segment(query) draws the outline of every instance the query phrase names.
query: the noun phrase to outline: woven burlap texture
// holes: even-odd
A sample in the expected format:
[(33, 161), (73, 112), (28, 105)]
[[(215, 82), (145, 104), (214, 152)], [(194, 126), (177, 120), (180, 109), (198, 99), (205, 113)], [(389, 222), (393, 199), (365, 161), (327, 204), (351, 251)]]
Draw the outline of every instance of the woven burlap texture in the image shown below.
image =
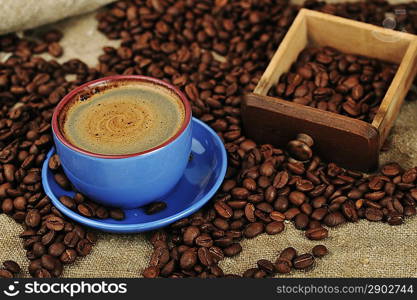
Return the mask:
[[(309, 272), (293, 271), (288, 277), (417, 277), (417, 261), (415, 252), (417, 239), (417, 218), (406, 219), (405, 225), (393, 227), (386, 224), (363, 221), (353, 224), (347, 224), (330, 230), (330, 237), (322, 242), (330, 249), (330, 255), (318, 260), (313, 270)], [(99, 239), (91, 254), (83, 259), (78, 259), (75, 264), (65, 268), (63, 277), (138, 277), (143, 269), (147, 266), (152, 249), (144, 234), (121, 235), (98, 233)], [(251, 240), (246, 239), (242, 242), (243, 252), (235, 258), (227, 258), (220, 265), (226, 273), (241, 273), (248, 268), (256, 266), (256, 260), (263, 258), (274, 260), (283, 248), (293, 246), (301, 252), (307, 252), (318, 243), (306, 239), (301, 231), (296, 230), (291, 224), (287, 224), (284, 232), (274, 236), (263, 235)], [(76, 56), (92, 66), (97, 63), (97, 58), (105, 45), (118, 46), (118, 41), (110, 41), (96, 31), (96, 23), (93, 13), (52, 25), (63, 29), (65, 36), (61, 43), (65, 50), (65, 55), (58, 60), (65, 61)], [(392, 144), (390, 150), (381, 156), (382, 163), (393, 160), (397, 161), (404, 167), (417, 166), (417, 101), (405, 103), (390, 137)], [(28, 263), (18, 235), (21, 231), (21, 226), (4, 214), (0, 216), (0, 227), (2, 231), (0, 238), (0, 260), (13, 259), (20, 263), (26, 272)], [(23, 276), (29, 276), (24, 272)]]

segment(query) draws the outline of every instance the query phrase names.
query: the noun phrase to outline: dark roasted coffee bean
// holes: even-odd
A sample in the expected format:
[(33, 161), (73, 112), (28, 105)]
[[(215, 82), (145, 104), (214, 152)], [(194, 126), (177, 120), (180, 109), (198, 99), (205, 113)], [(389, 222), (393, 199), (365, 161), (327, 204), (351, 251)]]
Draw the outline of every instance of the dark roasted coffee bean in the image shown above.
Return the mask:
[(294, 191), (289, 194), (289, 201), (293, 204), (297, 206), (299, 206), (303, 204), (306, 200), (306, 197), (304, 193), (298, 191)]
[(88, 240), (84, 239), (78, 242), (76, 248), (77, 253), (81, 256), (86, 256), (90, 253), (92, 249), (92, 245), (91, 244)]
[(259, 269), (257, 268), (251, 268), (247, 270), (243, 273), (242, 277), (247, 278), (253, 278), (255, 274)]
[(279, 258), (285, 259), (289, 261), (290, 262), (297, 256), (297, 252), (295, 248), (291, 247), (288, 247), (281, 251)]
[(254, 273), (253, 278), (264, 278), (268, 275), (267, 274), (264, 270), (259, 270), (259, 269)]
[(66, 190), (70, 190), (71, 188), (71, 184), (69, 180), (67, 178), (63, 173), (56, 173), (54, 176), (55, 181), (57, 182), (60, 187)]
[(383, 213), (380, 209), (369, 207), (365, 210), (365, 216), (367, 220), (372, 221), (381, 221), (383, 217)]
[(208, 248), (202, 247), (203, 248), (199, 248), (197, 252), (200, 263), (205, 266), (212, 266), (210, 265), (214, 264), (214, 260)]
[(75, 202), (71, 197), (67, 196), (61, 196), (59, 199), (62, 204), (67, 207), (73, 210), (73, 208), (74, 210), (76, 205)]
[(291, 156), (296, 159), (301, 161), (305, 161), (310, 159), (312, 157), (313, 153), (309, 146), (302, 142), (297, 140), (292, 140), (294, 141), (289, 142), (287, 146)]
[(55, 171), (59, 169), (61, 165), (60, 159), (58, 155), (56, 154), (54, 154), (50, 159), (48, 163), (48, 167), (53, 171)]
[(48, 254), (52, 255), (53, 256), (57, 257), (61, 256), (61, 255), (65, 250), (65, 246), (64, 244), (59, 242), (60, 243), (54, 243), (49, 246), (48, 250)]
[(232, 257), (238, 255), (242, 250), (242, 248), (240, 244), (239, 243), (235, 243), (223, 249), (223, 252), (225, 256)]
[(158, 277), (160, 272), (159, 268), (158, 268), (154, 266), (149, 266), (151, 267), (148, 267), (144, 270), (143, 270), (142, 274), (144, 278), (156, 278)]
[(296, 257), (293, 261), (294, 267), (297, 269), (308, 269), (312, 267), (314, 263), (314, 256), (308, 253), (307, 254), (303, 254)]
[(36, 209), (31, 209), (27, 214), (25, 220), (25, 224), (30, 227), (34, 228), (38, 226), (40, 224), (41, 220), (41, 216), (38, 210)]
[(250, 224), (245, 228), (244, 233), (245, 237), (250, 238), (256, 237), (257, 235), (261, 234), (264, 230), (264, 226), (262, 223), (258, 222), (255, 222)]
[(328, 237), (328, 231), (326, 228), (322, 227), (319, 227), (315, 228), (311, 228), (306, 231), (305, 234), (306, 237), (311, 240), (320, 240), (324, 239)]
[(312, 254), (316, 257), (320, 258), (326, 256), (328, 253), (328, 249), (323, 245), (315, 245), (312, 250)]
[(198, 236), (200, 233), (200, 231), (198, 227), (194, 226), (190, 226), (188, 227), (187, 227), (183, 235), (183, 240), (186, 245), (192, 246), (194, 242), (194, 241)]
[(164, 210), (165, 208), (166, 210), (167, 204), (164, 202), (154, 202), (150, 204), (148, 204), (145, 208), (145, 210), (146, 214), (151, 215), (155, 214)]
[(285, 228), (285, 226), (283, 222), (277, 222), (275, 221), (270, 223), (265, 226), (265, 232), (270, 235), (274, 235), (282, 232)]
[(264, 271), (268, 274), (272, 274), (276, 273), (276, 269), (273, 263), (268, 260), (264, 259), (260, 259), (262, 260), (258, 260), (257, 263), (258, 268)]
[(219, 247), (213, 246), (209, 248), (209, 250), (215, 260), (218, 262), (224, 259), (224, 254), (222, 250)]
[(294, 220), (295, 227), (298, 229), (303, 229), (307, 228), (307, 227), (309, 223), (309, 219), (307, 215), (303, 213), (301, 213), (297, 215)]
[(41, 257), (41, 261), (42, 267), (49, 271), (52, 271), (55, 267), (56, 260), (53, 256), (46, 254)]
[(218, 214), (222, 217), (226, 219), (231, 218), (233, 214), (233, 212), (232, 208), (225, 203), (221, 201), (219, 201), (214, 204), (214, 208)]
[(210, 235), (206, 234), (202, 234), (195, 239), (195, 244), (202, 247), (206, 247), (208, 248), (212, 246), (213, 245), (213, 241)]
[(190, 250), (186, 250), (182, 255), (180, 259), (180, 266), (182, 269), (189, 270), (194, 267), (194, 266), (197, 262), (197, 255), (195, 249), (188, 249)]
[(3, 266), (6, 267), (4, 268), (14, 274), (20, 273), (21, 269), (19, 265), (19, 264), (14, 261), (10, 260), (8, 260), (3, 262)]
[(287, 274), (291, 272), (291, 267), (289, 263), (285, 260), (281, 260), (283, 259), (279, 260), (278, 260), (275, 265), (276, 271), (281, 274)]
[(343, 215), (339, 212), (333, 212), (328, 214), (327, 214), (325, 218), (323, 220), (324, 224), (325, 224), (330, 227), (334, 227), (339, 225), (345, 223), (346, 221)]
[(111, 218), (112, 218), (116, 220), (123, 220), (125, 219), (125, 215), (123, 211), (124, 210), (118, 209), (110, 209), (109, 213)]
[(73, 249), (67, 249), (61, 254), (60, 259), (60, 261), (64, 264), (69, 264), (74, 263), (77, 257), (77, 252)]
[(47, 228), (54, 231), (60, 231), (64, 229), (65, 224), (63, 219), (59, 217), (55, 216), (50, 216), (46, 219), (45, 223)]
[(14, 277), (12, 273), (9, 271), (4, 269), (0, 269), (0, 278), (12, 278)]

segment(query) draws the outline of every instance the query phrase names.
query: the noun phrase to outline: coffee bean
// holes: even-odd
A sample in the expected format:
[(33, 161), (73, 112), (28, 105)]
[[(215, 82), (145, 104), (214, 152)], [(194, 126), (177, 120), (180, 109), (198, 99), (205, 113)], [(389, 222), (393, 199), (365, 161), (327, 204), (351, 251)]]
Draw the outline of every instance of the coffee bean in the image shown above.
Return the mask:
[(189, 249), (183, 253), (180, 259), (180, 266), (182, 269), (189, 270), (194, 267), (194, 266), (197, 262), (197, 255), (195, 249)]
[(0, 269), (0, 278), (12, 278), (14, 277), (12, 273), (9, 271), (4, 269)]
[(297, 256), (297, 252), (295, 248), (291, 247), (288, 247), (281, 251), (279, 258), (284, 259), (290, 262)]
[(64, 244), (59, 242), (60, 243), (54, 243), (49, 246), (48, 250), (48, 254), (52, 255), (53, 256), (57, 257), (61, 256), (61, 255), (65, 250), (65, 246)]
[(35, 259), (37, 260), (33, 260), (29, 263), (28, 270), (30, 274), (30, 275), (34, 276), (36, 271), (42, 268), (41, 259)]
[(253, 238), (260, 234), (264, 231), (264, 226), (262, 223), (258, 222), (255, 222), (250, 224), (245, 228), (244, 233), (245, 237), (249, 238)]
[(311, 228), (306, 231), (305, 234), (306, 237), (311, 240), (320, 240), (324, 239), (328, 237), (328, 231), (326, 228), (320, 227), (316, 227), (318, 228)]
[(282, 222), (285, 221), (285, 215), (283, 213), (276, 211), (272, 211), (269, 215), (269, 217), (273, 220), (278, 222)]
[(298, 191), (294, 191), (289, 194), (289, 201), (293, 204), (297, 206), (299, 206), (305, 202), (306, 201), (306, 197), (304, 193)]
[(295, 227), (298, 229), (303, 229), (307, 228), (307, 227), (309, 223), (309, 219), (307, 215), (303, 213), (299, 213), (295, 218)]
[(105, 219), (109, 218), (110, 214), (109, 211), (104, 207), (100, 206), (96, 209), (95, 214), (95, 216), (100, 219)]
[(41, 257), (41, 263), (42, 267), (49, 271), (52, 271), (55, 267), (56, 260), (53, 256), (46, 254)]
[(48, 49), (49, 54), (55, 57), (59, 57), (62, 56), (63, 52), (63, 50), (61, 46), (57, 43), (55, 42), (53, 42), (49, 44)]
[(35, 242), (32, 246), (32, 253), (35, 258), (40, 257), (46, 253), (46, 250), (44, 245), (40, 242)]
[(61, 196), (59, 199), (62, 204), (69, 208), (73, 210), (74, 208), (75, 210), (75, 202), (71, 197), (67, 196)]
[(65, 224), (63, 219), (59, 217), (55, 216), (49, 216), (46, 220), (45, 224), (48, 229), (56, 231), (60, 231), (64, 229)]
[(204, 265), (205, 266), (212, 266), (210, 265), (214, 264), (214, 260), (210, 252), (207, 248), (201, 247), (203, 248), (199, 248), (197, 252), (200, 263)]
[(213, 241), (210, 235), (206, 234), (203, 234), (199, 236), (195, 239), (195, 244), (202, 247), (206, 247), (208, 248), (212, 246), (213, 245)]
[(291, 267), (287, 261), (283, 260), (279, 260), (275, 265), (276, 271), (281, 274), (287, 274), (291, 272)]
[(299, 269), (308, 269), (312, 267), (314, 263), (314, 256), (308, 253), (307, 254), (303, 254), (298, 256), (293, 260), (294, 268)]
[(239, 243), (235, 243), (223, 249), (223, 252), (225, 256), (232, 257), (238, 255), (242, 250), (242, 248), (240, 244)]
[(159, 268), (158, 268), (154, 266), (149, 266), (151, 267), (147, 267), (142, 273), (143, 277), (146, 278), (156, 278), (158, 277), (160, 272)]
[(255, 274), (259, 269), (257, 268), (251, 268), (247, 270), (243, 273), (242, 277), (247, 278), (253, 278)]
[(81, 240), (77, 243), (76, 250), (78, 254), (78, 255), (82, 256), (86, 256), (90, 253), (92, 249), (92, 245), (88, 240), (84, 239), (82, 240)]
[(200, 234), (200, 231), (198, 227), (194, 226), (190, 226), (186, 228), (186, 229), (183, 236), (183, 240), (186, 245), (192, 246), (196, 237)]
[(165, 277), (170, 275), (174, 272), (176, 265), (176, 264), (175, 260), (172, 259), (161, 269), (160, 274)]
[(64, 173), (56, 173), (54, 176), (54, 178), (58, 185), (62, 188), (66, 190), (70, 190), (71, 188), (71, 184), (69, 180), (67, 178)]
[(282, 172), (278, 172), (274, 178), (273, 182), (273, 186), (278, 189), (280, 189), (284, 187), (288, 182), (289, 178), (289, 176), (288, 172), (284, 171), (280, 171)]
[(294, 141), (289, 142), (287, 146), (291, 156), (298, 160), (303, 161), (309, 160), (312, 157), (313, 153), (309, 146), (302, 142), (297, 140), (292, 140)]
[(155, 214), (164, 210), (165, 208), (166, 210), (167, 204), (164, 202), (154, 202), (150, 204), (148, 204), (145, 208), (145, 210), (146, 214), (151, 215)]
[(367, 220), (372, 221), (381, 221), (383, 217), (383, 212), (379, 209), (370, 207), (365, 210), (365, 216)]
[[(232, 189), (231, 193), (234, 198), (236, 199), (240, 199), (244, 200), (245, 199), (249, 196), (249, 191), (245, 188), (241, 188), (237, 187), (233, 189)], [(215, 203), (218, 204), (220, 203)]]
[(53, 171), (55, 171), (59, 169), (61, 165), (60, 159), (58, 155), (56, 154), (54, 154), (50, 159), (48, 163), (48, 167)]
[(312, 250), (312, 254), (316, 257), (320, 258), (326, 256), (328, 253), (328, 249), (323, 245), (315, 245)]
[(285, 226), (283, 222), (277, 222), (275, 221), (270, 223), (265, 226), (265, 232), (270, 235), (274, 235), (282, 232), (285, 228)]
[(123, 211), (124, 210), (118, 209), (110, 209), (109, 213), (111, 218), (113, 218), (115, 220), (123, 220), (125, 219), (125, 215)]
[(21, 269), (19, 265), (19, 264), (14, 261), (10, 260), (8, 260), (3, 262), (3, 266), (6, 267), (4, 268), (14, 274), (20, 273)]
[(326, 216), (323, 220), (324, 224), (330, 227), (334, 227), (344, 223), (346, 221), (342, 213), (338, 212), (334, 212), (326, 215)]
[(254, 273), (253, 278), (264, 278), (268, 275), (267, 274), (264, 270), (259, 270), (259, 269)]
[(245, 215), (248, 221), (250, 222), (254, 222), (256, 221), (255, 212), (255, 206), (251, 203), (247, 203), (245, 207)]
[(264, 271), (268, 274), (272, 274), (276, 273), (276, 269), (273, 263), (268, 260), (264, 259), (260, 259), (262, 260), (258, 260), (257, 264), (259, 269), (263, 270)]
[(219, 201), (214, 204), (214, 208), (218, 214), (222, 217), (226, 219), (231, 218), (233, 214), (233, 212), (230, 206), (221, 201)]
[(383, 175), (391, 177), (397, 176), (400, 172), (401, 171), (401, 167), (396, 163), (389, 163), (382, 167), (381, 172)]
[(60, 259), (60, 261), (65, 264), (69, 264), (74, 263), (77, 257), (77, 252), (73, 249), (67, 249), (61, 254)]
[(25, 224), (28, 226), (33, 228), (38, 226), (40, 224), (41, 220), (41, 216), (38, 210), (36, 209), (31, 209), (27, 214), (25, 220)]

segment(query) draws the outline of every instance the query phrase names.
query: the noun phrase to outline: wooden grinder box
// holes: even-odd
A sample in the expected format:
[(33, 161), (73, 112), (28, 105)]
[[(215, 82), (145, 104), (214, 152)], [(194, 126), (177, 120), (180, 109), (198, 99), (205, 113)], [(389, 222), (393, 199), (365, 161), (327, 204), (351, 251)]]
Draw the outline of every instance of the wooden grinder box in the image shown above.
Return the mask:
[[(285, 146), (287, 142), (295, 137), (297, 133), (303, 132), (312, 136), (315, 141), (314, 151), (328, 161), (339, 163), (342, 167), (365, 171), (375, 169), (378, 165), (379, 149), (383, 144), (400, 111), (401, 105), (412, 83), (417, 71), (417, 36), (314, 11), (302, 9), (294, 21), (290, 29), (269, 64), (253, 93), (245, 96), (242, 105), (242, 115), (247, 136), (260, 143), (271, 143), (277, 146)], [(307, 45), (328, 46), (336, 49), (342, 52), (369, 57), (398, 64), (398, 70), (371, 124), (366, 122), (345, 116), (273, 97), (266, 96), (270, 88), (276, 84), (282, 74), (288, 71), (297, 58), (299, 54)]]

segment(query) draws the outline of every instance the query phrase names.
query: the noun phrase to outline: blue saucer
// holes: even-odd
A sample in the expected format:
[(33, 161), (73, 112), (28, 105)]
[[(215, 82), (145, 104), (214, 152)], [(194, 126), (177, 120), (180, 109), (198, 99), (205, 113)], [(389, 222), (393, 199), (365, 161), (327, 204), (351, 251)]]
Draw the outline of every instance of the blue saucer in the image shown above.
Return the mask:
[(48, 167), (49, 158), (56, 152), (54, 147), (49, 152), (42, 168), (42, 181), (44, 189), (46, 193), (58, 210), (71, 219), (84, 225), (108, 232), (119, 233), (132, 233), (153, 230), (167, 225), (190, 215), (195, 212), (211, 199), (220, 186), (225, 176), (227, 165), (227, 158), (226, 151), (222, 142), (215, 132), (205, 124), (197, 119), (193, 118), (193, 122), (192, 159), (189, 163), (182, 178), (174, 189), (162, 199), (158, 199), (158, 201), (163, 201), (167, 204), (167, 208), (160, 212), (152, 215), (147, 215), (142, 208), (124, 210), (126, 216), (124, 220), (118, 221), (111, 219), (100, 220), (87, 218), (65, 207), (57, 198), (64, 195), (73, 196), (75, 192), (63, 190), (55, 181), (52, 173)]

